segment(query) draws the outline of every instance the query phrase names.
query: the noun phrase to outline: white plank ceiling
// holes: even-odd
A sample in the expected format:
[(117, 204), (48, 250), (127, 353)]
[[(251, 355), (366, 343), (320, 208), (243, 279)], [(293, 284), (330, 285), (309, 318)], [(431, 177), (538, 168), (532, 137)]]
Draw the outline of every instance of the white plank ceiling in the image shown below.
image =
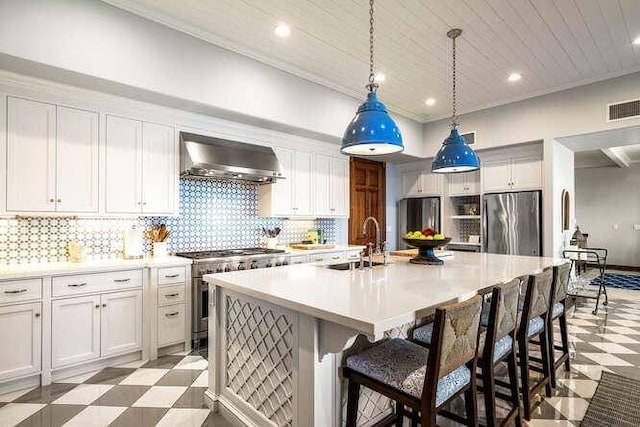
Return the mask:
[[(459, 27), (464, 31), (459, 43), (460, 96), (458, 109), (467, 112), (559, 90), (640, 70), (640, 46), (632, 43), (640, 34), (640, 0), (376, 0), (377, 70), (387, 75), (380, 90), (380, 98), (394, 111), (424, 121), (445, 117), (450, 112), (450, 41), (445, 34), (450, 28)], [(106, 0), (117, 6), (351, 95), (362, 97), (368, 73), (368, 0)], [(281, 21), (292, 26), (291, 36), (285, 40), (275, 37), (274, 28)], [(520, 72), (524, 76), (519, 83), (507, 83), (507, 77), (511, 72)], [(429, 108), (424, 102), (427, 97), (436, 98), (436, 104)]]

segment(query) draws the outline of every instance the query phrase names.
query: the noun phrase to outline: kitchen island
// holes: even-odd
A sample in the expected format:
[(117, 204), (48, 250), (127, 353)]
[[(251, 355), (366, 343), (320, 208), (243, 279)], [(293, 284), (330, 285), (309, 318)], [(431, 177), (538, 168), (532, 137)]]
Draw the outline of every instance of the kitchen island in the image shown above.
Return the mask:
[[(410, 264), (407, 258), (391, 257), (389, 265), (359, 270), (336, 271), (325, 266), (299, 265), (203, 276), (210, 286), (209, 329), (209, 388), (206, 393), (213, 407), (229, 411), (247, 425), (341, 426), (345, 392), (339, 372), (343, 357), (386, 337), (405, 336), (409, 329), (441, 304), (466, 299), (499, 283), (536, 272), (563, 261), (546, 258), (455, 252), (441, 267)], [(381, 396), (364, 389), (361, 397), (359, 425), (368, 425), (385, 416), (391, 411), (390, 402)]]

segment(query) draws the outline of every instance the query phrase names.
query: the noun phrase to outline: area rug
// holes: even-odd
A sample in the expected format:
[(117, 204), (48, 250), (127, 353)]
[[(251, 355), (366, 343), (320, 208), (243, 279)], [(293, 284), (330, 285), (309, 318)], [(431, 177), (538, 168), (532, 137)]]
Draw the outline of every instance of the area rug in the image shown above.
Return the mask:
[(605, 426), (636, 427), (640, 426), (640, 381), (615, 374), (603, 371), (601, 379), (581, 424), (582, 427), (601, 427)]
[[(604, 282), (605, 286), (609, 287), (627, 289), (640, 290), (640, 276), (636, 275), (631, 275), (612, 273), (606, 273), (604, 277)], [(590, 282), (591, 285), (600, 286), (600, 278), (596, 278)]]

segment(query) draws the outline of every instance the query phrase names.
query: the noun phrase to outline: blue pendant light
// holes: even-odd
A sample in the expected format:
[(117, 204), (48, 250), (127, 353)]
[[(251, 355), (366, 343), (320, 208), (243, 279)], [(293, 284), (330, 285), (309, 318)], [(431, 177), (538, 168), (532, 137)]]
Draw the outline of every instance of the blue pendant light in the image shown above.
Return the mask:
[(384, 104), (378, 100), (377, 95), (378, 85), (375, 81), (374, 62), (374, 0), (370, 0), (370, 67), (369, 82), (366, 87), (369, 90), (366, 101), (359, 106), (356, 114), (345, 131), (342, 140), (341, 153), (348, 155), (373, 156), (400, 152), (404, 150), (401, 133), (396, 124), (389, 114)]
[(455, 173), (472, 171), (480, 169), (480, 159), (471, 147), (467, 144), (465, 139), (458, 133), (457, 126), (458, 126), (456, 112), (456, 38), (461, 35), (462, 30), (458, 29), (452, 29), (446, 35), (453, 40), (453, 92), (452, 101), (453, 107), (451, 127), (450, 135), (445, 139), (442, 146), (435, 157), (432, 163), (431, 171), (435, 173)]

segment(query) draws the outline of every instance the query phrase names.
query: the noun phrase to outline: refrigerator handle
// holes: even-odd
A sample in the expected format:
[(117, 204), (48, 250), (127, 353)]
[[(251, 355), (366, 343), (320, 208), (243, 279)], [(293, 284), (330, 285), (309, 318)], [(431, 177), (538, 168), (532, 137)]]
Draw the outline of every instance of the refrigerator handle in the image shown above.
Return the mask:
[(482, 222), (482, 252), (487, 252), (488, 238), (488, 221), (487, 202), (486, 198), (483, 197), (483, 201)]

